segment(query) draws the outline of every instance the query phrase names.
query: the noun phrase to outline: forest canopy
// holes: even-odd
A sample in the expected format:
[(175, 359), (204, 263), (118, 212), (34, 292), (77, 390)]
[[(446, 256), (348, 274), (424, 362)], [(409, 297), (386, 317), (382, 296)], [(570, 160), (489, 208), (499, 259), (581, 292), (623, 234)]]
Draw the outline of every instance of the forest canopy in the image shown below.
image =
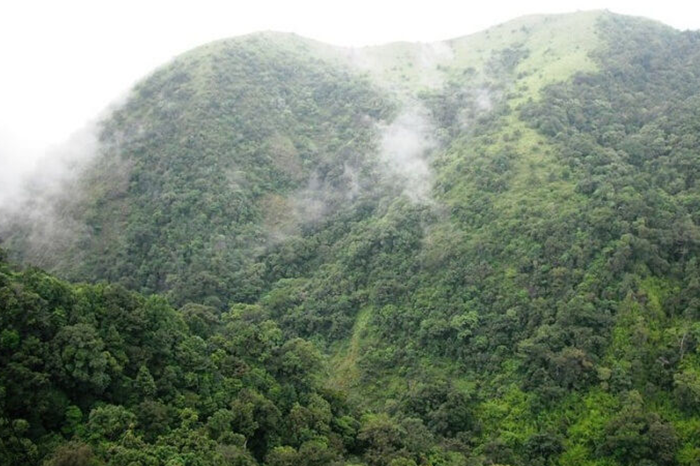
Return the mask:
[[(214, 43), (184, 54), (137, 84), (126, 103), (100, 124), (101, 152), (84, 168), (69, 194), (49, 199), (61, 236), (19, 216), (2, 228), (3, 249), (0, 267), (0, 464), (95, 465), (356, 465), (663, 466), (700, 464), (700, 103), (700, 33), (678, 31), (650, 21), (597, 11), (570, 15), (528, 17), (443, 44), (451, 53), (438, 54), (421, 44), (393, 44), (352, 54), (294, 36), (266, 33)], [(45, 199), (36, 197), (25, 210), (43, 211)]]

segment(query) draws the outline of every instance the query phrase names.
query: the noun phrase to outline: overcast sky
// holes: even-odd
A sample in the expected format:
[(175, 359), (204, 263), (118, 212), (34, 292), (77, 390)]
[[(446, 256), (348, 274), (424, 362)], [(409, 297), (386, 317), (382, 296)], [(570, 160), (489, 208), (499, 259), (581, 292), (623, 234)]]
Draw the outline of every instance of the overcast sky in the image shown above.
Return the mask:
[(189, 2), (134, 0), (108, 1), (56, 1), (4, 0), (0, 6), (0, 192), (14, 182), (20, 172), (26, 171), (48, 146), (60, 143), (128, 89), (135, 81), (175, 55), (212, 40), (263, 30), (289, 31), (337, 45), (363, 46), (399, 40), (432, 41), (468, 34), (525, 14), (556, 13), (605, 8), (615, 12), (649, 17), (682, 29), (700, 29), (700, 6), (691, 0), (681, 1), (670, 0), (650, 2), (613, 0), (451, 1), (437, 0), (415, 1), (348, 0), (340, 1), (268, 1), (264, 0), (228, 1), (198, 0)]

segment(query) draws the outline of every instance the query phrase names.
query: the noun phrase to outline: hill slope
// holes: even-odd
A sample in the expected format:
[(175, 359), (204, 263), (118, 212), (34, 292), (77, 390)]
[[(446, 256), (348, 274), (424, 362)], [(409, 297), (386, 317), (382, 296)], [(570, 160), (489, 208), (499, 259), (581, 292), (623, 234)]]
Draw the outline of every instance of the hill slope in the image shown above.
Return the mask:
[[(458, 464), (558, 464), (569, 465), (696, 464), (700, 459), (700, 357), (698, 188), (697, 184), (700, 63), (697, 32), (680, 32), (646, 20), (592, 12), (571, 15), (526, 17), (471, 36), (434, 44), (398, 44), (354, 50), (333, 47), (294, 36), (265, 33), (214, 43), (181, 56), (137, 85), (131, 98), (100, 127), (100, 152), (84, 170), (71, 194), (51, 201), (51, 211), (73, 228), (66, 242), (35, 234), (38, 226), (20, 220), (5, 245), (14, 257), (37, 263), (71, 280), (109, 280), (146, 293), (162, 293), (178, 307), (195, 302), (212, 314), (253, 304), (263, 318), (276, 322), (285, 338), (307, 338), (332, 360), (324, 383), (347, 393), (352, 405), (382, 413), (375, 428), (388, 436), (363, 452), (367, 464), (446, 464), (426, 452), (439, 450)], [(400, 432), (423, 431), (441, 447), (403, 445)]]

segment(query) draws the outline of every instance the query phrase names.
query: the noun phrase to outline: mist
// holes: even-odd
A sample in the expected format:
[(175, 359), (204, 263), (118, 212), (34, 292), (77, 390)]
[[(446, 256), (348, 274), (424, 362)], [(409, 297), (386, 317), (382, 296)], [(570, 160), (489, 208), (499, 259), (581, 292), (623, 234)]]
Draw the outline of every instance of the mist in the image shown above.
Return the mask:
[(39, 158), (36, 165), (23, 174), (12, 187), (4, 191), (4, 195), (0, 200), (0, 242), (13, 233), (16, 237), (11, 241), (20, 241), (25, 244), (24, 252), (33, 264), (47, 265), (53, 252), (64, 248), (84, 235), (86, 229), (69, 215), (70, 206), (76, 204), (82, 197), (81, 190), (76, 187), (81, 173), (98, 152), (99, 145), (95, 127), (87, 127), (72, 135), (66, 143), (52, 148)]
[[(66, 271), (81, 260), (79, 251), (71, 247), (89, 238), (90, 232), (83, 219), (83, 211), (92, 196), (83, 189), (95, 162), (106, 164), (100, 170), (110, 179), (98, 180), (99, 189), (107, 190), (123, 184), (128, 177), (129, 166), (119, 155), (121, 143), (115, 135), (108, 144), (101, 142), (103, 123), (128, 100), (129, 93), (123, 93), (79, 130), (74, 132), (63, 142), (35, 154), (14, 146), (7, 154), (9, 161), (23, 160), (23, 164), (11, 166), (12, 170), (6, 171), (3, 176), (11, 181), (0, 188), (0, 247), (7, 247), (14, 255), (20, 250), (24, 261), (49, 269), (60, 268)], [(69, 250), (75, 251), (74, 256), (63, 254)], [(63, 262), (57, 264), (57, 258), (61, 258)]]
[(386, 176), (400, 187), (403, 194), (413, 201), (421, 203), (429, 203), (433, 177), (428, 158), (431, 150), (436, 147), (436, 141), (434, 137), (434, 127), (431, 122), (429, 112), (419, 102), (408, 102), (396, 118), (389, 124), (381, 127), (381, 138), (379, 158), (383, 170)]
[[(428, 110), (419, 101), (406, 97), (401, 110), (391, 122), (377, 122), (377, 152), (359, 157), (350, 157), (338, 168), (335, 176), (323, 176), (315, 171), (310, 174), (303, 187), (290, 194), (283, 210), (273, 209), (276, 222), (268, 223), (268, 236), (272, 244), (277, 244), (300, 233), (301, 229), (325, 220), (340, 210), (351, 206), (358, 199), (376, 194), (380, 184), (404, 195), (413, 203), (432, 204), (431, 194), (433, 175), (429, 162), (430, 154), (438, 146), (434, 135), (435, 129)], [(368, 172), (362, 169), (363, 164), (374, 168)]]
[(24, 152), (24, 156), (16, 156), (21, 152), (10, 142), (9, 137), (4, 137), (0, 133), (0, 165), (3, 169), (0, 169), (0, 208), (5, 205), (12, 202), (18, 197), (21, 190), (22, 181), (26, 178), (27, 174), (34, 169), (37, 156), (35, 153), (28, 151)]

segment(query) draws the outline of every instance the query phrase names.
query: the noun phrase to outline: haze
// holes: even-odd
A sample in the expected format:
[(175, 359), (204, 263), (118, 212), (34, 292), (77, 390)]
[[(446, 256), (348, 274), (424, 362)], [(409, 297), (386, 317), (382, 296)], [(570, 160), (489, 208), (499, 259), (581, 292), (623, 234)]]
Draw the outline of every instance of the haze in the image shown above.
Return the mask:
[(288, 2), (280, 1), (232, 2), (218, 1), (169, 2), (159, 0), (150, 2), (127, 1), (113, 2), (68, 1), (60, 2), (15, 2), (0, 7), (0, 51), (4, 62), (0, 77), (0, 200), (14, 197), (21, 176), (29, 171), (49, 146), (61, 143), (121, 95), (137, 80), (175, 55), (212, 40), (263, 30), (289, 31), (336, 45), (359, 46), (396, 41), (434, 41), (468, 34), (525, 14), (570, 12), (578, 10), (607, 8), (615, 12), (650, 17), (681, 29), (700, 29), (700, 6), (690, 2), (671, 1), (648, 3), (628, 1), (496, 1), (475, 3), (438, 0), (419, 3), (400, 1), (347, 1), (337, 2), (303, 1)]

